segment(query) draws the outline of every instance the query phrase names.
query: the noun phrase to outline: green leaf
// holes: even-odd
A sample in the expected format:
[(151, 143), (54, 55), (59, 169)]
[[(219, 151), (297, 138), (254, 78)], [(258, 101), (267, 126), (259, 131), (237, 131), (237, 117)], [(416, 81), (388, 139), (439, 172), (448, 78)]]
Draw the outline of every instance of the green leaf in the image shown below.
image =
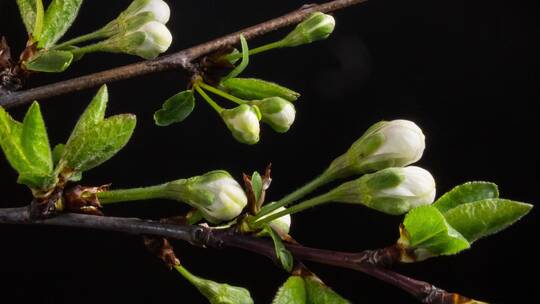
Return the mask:
[(66, 32), (71, 26), (78, 14), (79, 9), (82, 4), (83, 0), (52, 0), (45, 13), (44, 20), (43, 30), (39, 39), (38, 48), (49, 48), (55, 44)]
[(228, 79), (236, 77), (242, 73), (249, 64), (249, 48), (246, 40), (243, 35), (240, 35), (240, 40), (242, 48), (242, 60), (239, 65), (234, 68), (227, 76), (223, 77), (223, 81), (225, 81)]
[(109, 118), (99, 123), (92, 128), (87, 128), (83, 131), (78, 133), (76, 137), (70, 139), (66, 147), (62, 158), (66, 161), (69, 168), (76, 171), (87, 171), (101, 164), (111, 158), (125, 146), (131, 137), (136, 124), (136, 116), (129, 114), (121, 114)]
[(307, 298), (307, 303), (312, 304), (350, 304), (350, 302), (342, 297), (327, 286), (322, 282), (315, 276), (306, 276), (305, 279), (305, 283)]
[(256, 203), (257, 202), (258, 202), (262, 194), (263, 188), (263, 184), (262, 179), (259, 173), (255, 171), (252, 175), (251, 178), (252, 187), (254, 194)]
[[(447, 223), (442, 213), (436, 208), (430, 205), (415, 208), (408, 213), (403, 221), (404, 229), (399, 242), (415, 249), (428, 250), (427, 255), (448, 255), (455, 254), (470, 247), (469, 243), (460, 233)], [(426, 259), (419, 256), (419, 260)]]
[(529, 204), (522, 203), (504, 199), (488, 199), (471, 203), (466, 203), (458, 206), (445, 213), (444, 216), (449, 224), (458, 231), (471, 243), (481, 238), (498, 232), (508, 227), (517, 221), (531, 210), (533, 206)]
[(167, 126), (176, 123), (181, 122), (187, 118), (192, 112), (194, 108), (195, 104), (195, 99), (194, 95), (193, 90), (187, 90), (179, 93), (173, 96), (164, 102), (162, 108), (154, 113), (154, 118), (156, 125), (161, 126)]
[(299, 276), (290, 276), (287, 280), (279, 289), (277, 293), (272, 302), (272, 304), (306, 304), (306, 296), (305, 283), (303, 278)]
[(63, 51), (54, 51), (46, 51), (39, 53), (28, 61), (24, 63), (26, 69), (33, 71), (39, 72), (52, 73), (56, 73), (65, 71), (71, 64), (73, 59), (73, 55), (71, 52)]
[(294, 261), (293, 257), (290, 251), (286, 249), (278, 233), (273, 230), (268, 224), (265, 224), (264, 229), (271, 237), (273, 241), (274, 245), (275, 253), (278, 260), (282, 266), (287, 272), (291, 272), (293, 267)]
[(27, 112), (23, 121), (23, 125), (21, 137), (21, 144), (25, 154), (34, 168), (38, 169), (44, 175), (49, 175), (53, 169), (53, 163), (51, 150), (45, 125), (38, 102), (34, 102)]
[(216, 282), (198, 277), (192, 274), (184, 267), (179, 265), (173, 267), (186, 279), (199, 290), (202, 295), (206, 297), (211, 304), (252, 304), (254, 303), (248, 290), (244, 288)]
[(64, 148), (65, 148), (65, 144), (58, 144), (53, 148), (52, 153), (53, 166), (57, 166), (63, 154)]
[(495, 198), (499, 198), (499, 192), (496, 184), (488, 182), (467, 182), (467, 183), (454, 187), (454, 188), (440, 197), (433, 205), (443, 213), (453, 208), (462, 204), (469, 203), (481, 200)]
[(38, 105), (35, 102), (28, 111), (23, 124), (13, 119), (4, 109), (0, 107), (0, 144), (9, 163), (19, 174), (18, 182), (26, 185), (33, 189), (40, 190), (46, 190), (54, 184), (56, 180), (52, 173), (52, 162), (50, 149), (45, 128)]
[(294, 91), (275, 83), (253, 78), (229, 78), (220, 84), (231, 94), (237, 97), (247, 100), (259, 100), (271, 97), (280, 97), (291, 102), (297, 100), (300, 94)]
[(33, 31), (32, 34), (33, 38), (37, 41), (39, 41), (43, 28), (44, 24), (44, 8), (42, 0), (37, 0), (36, 3), (36, 13)]
[(31, 34), (34, 30), (37, 11), (37, 4), (38, 0), (16, 0), (17, 3), (21, 17), (26, 28), (28, 34)]
[[(87, 129), (93, 128), (104, 119), (108, 101), (109, 98), (107, 86), (103, 85), (99, 90), (85, 110), (79, 119), (71, 134), (70, 139), (77, 137), (79, 133), (83, 132)], [(69, 139), (67, 144), (69, 146)]]

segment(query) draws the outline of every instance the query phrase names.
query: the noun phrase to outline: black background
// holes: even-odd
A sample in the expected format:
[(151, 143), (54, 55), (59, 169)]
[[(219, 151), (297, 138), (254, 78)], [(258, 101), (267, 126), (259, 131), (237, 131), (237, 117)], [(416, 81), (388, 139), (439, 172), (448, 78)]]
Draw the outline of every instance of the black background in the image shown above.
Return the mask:
[[(85, 185), (112, 183), (117, 187), (148, 185), (222, 168), (239, 178), (242, 172), (262, 170), (269, 161), (274, 165), (274, 180), (269, 197), (276, 200), (321, 172), (334, 157), (342, 153), (370, 125), (382, 119), (408, 118), (420, 124), (427, 137), (427, 149), (419, 165), (433, 172), (440, 193), (468, 180), (488, 180), (498, 183), (505, 197), (534, 204), (538, 199), (538, 109), (538, 54), (531, 44), (538, 39), (538, 18), (532, 18), (538, 5), (519, 1), (404, 1), (376, 0), (337, 13), (336, 33), (325, 42), (254, 56), (245, 75), (276, 81), (304, 94), (297, 104), (297, 122), (286, 135), (275, 134), (268, 126), (263, 127), (261, 143), (253, 147), (236, 143), (216, 114), (201, 101), (185, 123), (162, 129), (153, 125), (152, 114), (164, 99), (185, 88), (186, 78), (182, 72), (166, 72), (110, 84), (110, 114), (132, 112), (138, 115), (138, 126), (130, 144), (110, 161), (85, 175)], [(139, 237), (120, 234), (62, 228), (0, 226), (0, 302), (37, 300), (41, 303), (93, 303), (114, 300), (130, 303), (204, 303), (202, 297), (177, 274), (165, 269), (158, 260), (146, 252)], [(495, 303), (523, 303), (536, 294), (532, 269), (538, 256), (532, 246), (537, 242), (538, 212), (534, 210), (518, 224), (500, 234), (477, 242), (472, 249), (457, 256), (440, 258), (413, 265), (397, 266), (400, 272), (450, 290)], [(344, 206), (335, 204), (308, 211), (294, 217), (292, 234), (305, 245), (352, 251), (385, 246), (397, 240), (400, 217), (391, 217), (357, 206)], [(169, 25), (175, 39), (170, 51), (179, 50), (280, 15), (300, 6), (301, 1), (183, 1), (170, 1), (173, 15)], [(268, 303), (287, 275), (262, 257), (235, 250), (214, 251), (195, 248), (175, 241), (178, 254), (189, 269), (202, 276), (250, 288), (256, 303)], [(407, 294), (360, 273), (312, 264), (308, 265), (325, 281), (355, 303), (416, 303)], [(52, 144), (65, 141), (78, 117), (96, 89), (41, 101)], [(80, 16), (66, 38), (88, 32), (112, 19), (130, 1), (85, 1)], [(98, 54), (89, 56), (62, 75), (38, 75), (27, 85), (34, 86), (138, 61), (125, 55)], [(177, 203), (152, 201), (106, 208), (109, 215), (157, 218), (186, 210)], [(26, 37), (14, 1), (0, 0), (0, 33), (6, 35), (14, 51), (20, 51)], [(22, 206), (31, 199), (28, 190), (15, 183), (16, 175), (5, 160), (0, 160), (2, 207)], [(254, 46), (281, 36), (286, 30), (250, 42)], [(26, 108), (9, 110), (20, 120)]]

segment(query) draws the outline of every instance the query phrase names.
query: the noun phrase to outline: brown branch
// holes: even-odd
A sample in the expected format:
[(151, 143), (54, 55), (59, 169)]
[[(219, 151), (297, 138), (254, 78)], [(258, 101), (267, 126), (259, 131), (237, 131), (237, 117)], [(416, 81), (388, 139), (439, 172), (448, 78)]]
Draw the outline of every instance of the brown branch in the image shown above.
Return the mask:
[(216, 39), (154, 60), (145, 61), (105, 71), (23, 91), (10, 93), (0, 99), (0, 105), (7, 108), (22, 105), (32, 101), (79, 91), (115, 81), (127, 79), (147, 74), (176, 69), (181, 69), (189, 71), (193, 71), (193, 62), (202, 56), (238, 43), (240, 34), (244, 35), (246, 39), (251, 39), (265, 34), (300, 22), (306, 18), (310, 13), (318, 11), (327, 13), (339, 10), (354, 5), (366, 2), (368, 0), (335, 0), (319, 5), (308, 5), (282, 16)]
[[(66, 213), (48, 219), (30, 220), (29, 208), (14, 208), (10, 209), (0, 209), (0, 224), (44, 225), (85, 228), (126, 233), (138, 235), (151, 235), (186, 241), (195, 246), (208, 247), (219, 249), (226, 247), (238, 248), (266, 256), (275, 262), (274, 246), (270, 241), (238, 233), (231, 229), (213, 229), (205, 226), (171, 224), (157, 221), (128, 218), (111, 217)], [(356, 270), (374, 277), (404, 290), (423, 303), (444, 304), (478, 303), (454, 293), (449, 293), (426, 282), (415, 280), (387, 269), (377, 264), (388, 260), (379, 258), (390, 248), (356, 253), (342, 252), (306, 247), (298, 244), (288, 244), (287, 247), (297, 259)]]

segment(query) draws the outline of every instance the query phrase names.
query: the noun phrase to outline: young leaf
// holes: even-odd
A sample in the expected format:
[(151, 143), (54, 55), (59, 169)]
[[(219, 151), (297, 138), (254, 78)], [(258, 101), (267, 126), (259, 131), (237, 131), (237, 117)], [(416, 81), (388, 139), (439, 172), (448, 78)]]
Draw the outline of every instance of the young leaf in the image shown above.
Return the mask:
[(459, 205), (486, 199), (498, 198), (499, 196), (498, 188), (496, 184), (488, 182), (469, 182), (455, 187), (451, 190), (440, 197), (433, 205), (443, 213)]
[(251, 179), (252, 187), (254, 194), (256, 203), (257, 202), (258, 202), (262, 194), (263, 188), (263, 184), (262, 179), (259, 173), (255, 171), (252, 175)]
[(247, 100), (259, 100), (271, 97), (280, 97), (288, 101), (292, 102), (297, 100), (300, 94), (294, 91), (275, 83), (253, 78), (230, 78), (220, 83), (228, 92), (237, 97)]
[[(79, 119), (71, 134), (70, 139), (76, 137), (79, 133), (84, 131), (87, 129), (92, 128), (104, 119), (107, 105), (109, 97), (108, 93), (108, 89), (106, 85), (103, 85), (99, 90), (85, 110)], [(69, 146), (69, 139), (67, 144)]]
[(56, 167), (59, 162), (63, 154), (63, 153), (65, 146), (64, 144), (58, 144), (53, 148), (52, 152), (52, 156), (53, 164)]
[(33, 38), (37, 41), (39, 41), (43, 28), (44, 22), (44, 8), (42, 0), (36, 0), (36, 13), (33, 31), (32, 34)]
[(470, 247), (469, 242), (457, 231), (446, 222), (445, 218), (438, 209), (430, 205), (426, 205), (411, 210), (406, 216), (403, 223), (404, 229), (399, 242), (406, 245), (411, 248), (424, 250), (428, 250), (428, 255), (448, 255), (455, 254)]
[(161, 126), (167, 126), (176, 123), (181, 122), (189, 116), (193, 110), (195, 105), (195, 99), (194, 95), (193, 90), (187, 90), (179, 93), (173, 96), (164, 102), (162, 108), (154, 113), (154, 118), (156, 125)]
[(45, 125), (41, 113), (38, 102), (34, 102), (27, 112), (23, 121), (23, 126), (21, 136), (21, 145), (29, 161), (35, 169), (44, 175), (48, 175), (52, 173), (53, 167), (53, 163), (51, 150)]
[(305, 279), (305, 283), (307, 299), (306, 303), (313, 304), (350, 304), (350, 302), (342, 297), (327, 286), (322, 282), (315, 276), (308, 276), (303, 279)]
[(201, 294), (205, 296), (211, 304), (252, 304), (254, 303), (248, 290), (243, 288), (220, 283), (198, 277), (190, 273), (187, 269), (180, 265), (174, 266), (177, 271), (201, 292)]
[(69, 52), (65, 51), (56, 51), (45, 51), (32, 58), (27, 62), (23, 63), (28, 70), (39, 72), (52, 73), (56, 73), (65, 71), (71, 64), (73, 59), (73, 54)]
[(78, 13), (80, 7), (83, 1), (81, 0), (52, 0), (52, 1), (45, 13), (43, 28), (39, 41), (38, 48), (48, 48), (54, 45), (66, 32), (70, 28)]
[(228, 79), (236, 77), (242, 73), (248, 65), (249, 63), (249, 48), (246, 40), (243, 35), (240, 35), (240, 40), (242, 48), (242, 60), (239, 65), (234, 68), (228, 75), (223, 78), (223, 81), (226, 81)]
[(445, 213), (444, 216), (449, 224), (458, 231), (471, 243), (481, 238), (498, 232), (513, 224), (526, 214), (532, 209), (532, 205), (503, 199), (489, 199), (460, 205)]
[(31, 34), (34, 30), (37, 11), (37, 4), (38, 0), (16, 0), (20, 13), (22, 19), (27, 31), (27, 33)]
[(290, 276), (287, 280), (279, 289), (271, 304), (306, 304), (306, 291), (304, 279), (300, 276)]
[(70, 139), (64, 151), (63, 160), (67, 161), (67, 166), (71, 169), (77, 171), (87, 171), (101, 164), (111, 158), (125, 146), (131, 137), (136, 124), (136, 116), (129, 114), (123, 114), (111, 117), (101, 122), (92, 128), (87, 128), (78, 133), (76, 137)]
[(51, 187), (55, 183), (55, 179), (52, 175), (52, 161), (50, 158), (50, 148), (48, 148), (48, 139), (38, 106), (34, 104), (25, 117), (25, 125), (13, 119), (1, 106), (0, 109), (0, 144), (9, 163), (19, 174), (18, 182), (26, 185), (33, 189), (38, 189), (45, 190)]
[(293, 267), (294, 261), (293, 257), (290, 251), (287, 250), (277, 232), (275, 232), (267, 223), (264, 227), (264, 231), (266, 231), (271, 237), (273, 241), (276, 256), (282, 266), (287, 272), (291, 272)]

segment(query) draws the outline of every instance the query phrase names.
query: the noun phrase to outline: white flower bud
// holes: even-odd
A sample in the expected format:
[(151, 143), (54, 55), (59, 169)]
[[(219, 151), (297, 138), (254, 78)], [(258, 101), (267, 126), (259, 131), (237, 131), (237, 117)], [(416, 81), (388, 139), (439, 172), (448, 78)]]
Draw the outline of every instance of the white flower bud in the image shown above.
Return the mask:
[(260, 100), (254, 101), (253, 100), (252, 104), (257, 105), (261, 112), (262, 116), (262, 121), (270, 125), (276, 132), (283, 133), (287, 132), (292, 124), (294, 123), (296, 112), (294, 105), (290, 102), (280, 97), (271, 97)]
[(282, 40), (283, 47), (292, 47), (313, 42), (316, 41), (325, 39), (333, 32), (335, 25), (335, 19), (330, 15), (319, 12), (315, 12), (302, 22)]
[(230, 176), (230, 174), (225, 171), (218, 170), (207, 173), (201, 176), (193, 177), (186, 180), (180, 180), (169, 183), (167, 187), (167, 197), (176, 200), (183, 201), (200, 210), (209, 222), (214, 223), (231, 220), (238, 216), (247, 204), (247, 197), (244, 191), (237, 181)]
[(421, 157), (425, 148), (425, 137), (421, 130), (414, 122), (406, 120), (396, 120), (388, 122), (384, 121), (376, 124), (369, 128), (364, 135), (353, 144), (346, 153), (335, 160), (331, 165), (328, 171), (336, 177), (342, 177), (380, 170), (385, 168), (406, 166), (419, 160)]
[[(289, 233), (291, 224), (291, 216), (292, 215), (288, 214), (269, 222), (270, 227), (280, 234), (285, 235)], [(284, 207), (280, 207), (268, 214), (260, 218), (259, 221), (273, 214), (286, 210), (286, 208)]]
[(138, 15), (142, 13), (149, 12), (153, 14), (153, 19), (163, 24), (165, 24), (169, 21), (170, 17), (170, 9), (167, 3), (161, 0), (136, 0), (124, 11), (123, 16), (125, 17), (129, 17)]
[(257, 143), (259, 140), (261, 114), (257, 106), (252, 106), (245, 104), (244, 104), (232, 109), (223, 110), (221, 114), (222, 117), (227, 126), (235, 138), (240, 142), (251, 145)]
[(358, 203), (379, 211), (391, 214), (402, 214), (416, 207), (433, 203), (436, 192), (436, 187), (434, 179), (430, 173), (424, 169), (413, 166), (402, 168), (388, 168), (371, 174), (367, 174), (356, 180), (345, 183), (330, 192), (329, 195), (334, 201), (350, 203)]

